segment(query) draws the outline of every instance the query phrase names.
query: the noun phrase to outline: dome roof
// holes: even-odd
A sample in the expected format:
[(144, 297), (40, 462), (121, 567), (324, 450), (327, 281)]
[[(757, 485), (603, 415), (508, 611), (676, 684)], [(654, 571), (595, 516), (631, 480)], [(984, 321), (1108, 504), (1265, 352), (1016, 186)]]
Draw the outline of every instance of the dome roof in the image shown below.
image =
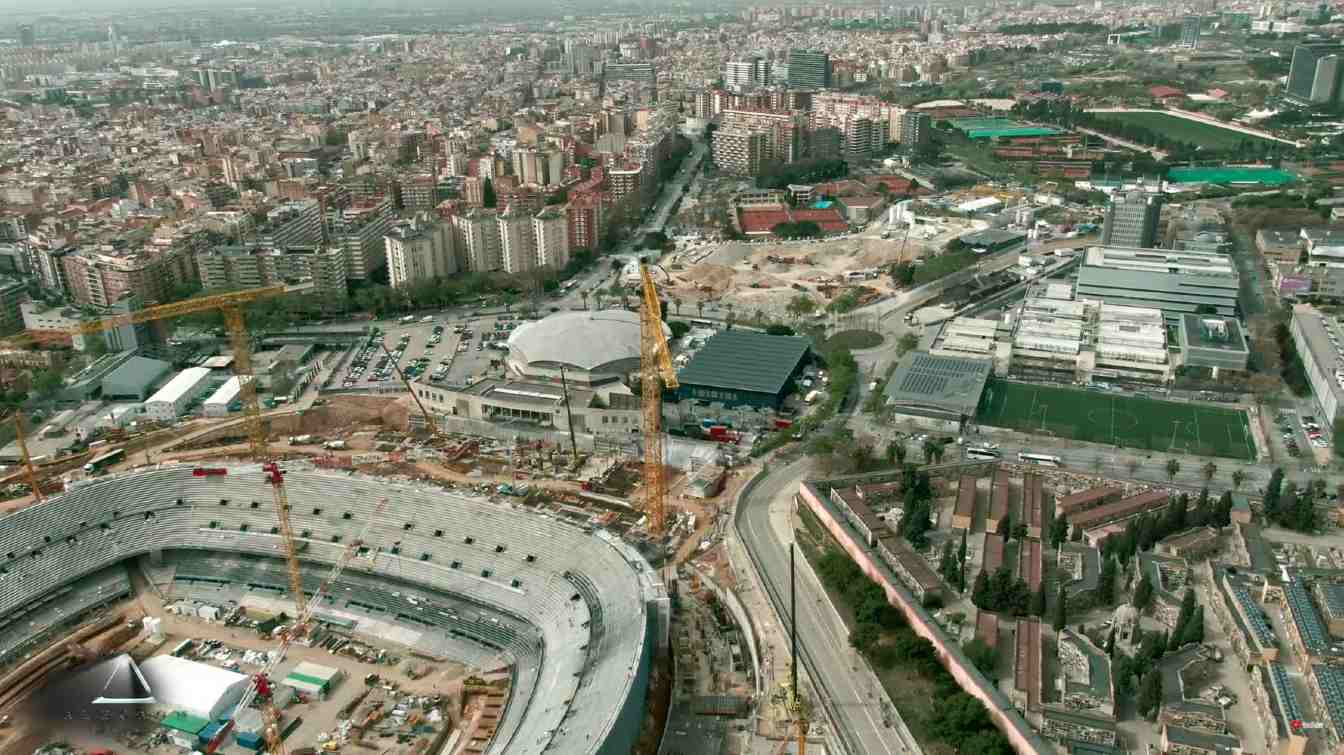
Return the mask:
[[(559, 312), (541, 320), (526, 323), (517, 328), (508, 339), (509, 349), (530, 364), (540, 366), (561, 364), (578, 370), (593, 371), (611, 363), (640, 358), (640, 314), (622, 309), (611, 310)], [(664, 334), (670, 337), (670, 331), (664, 323)]]

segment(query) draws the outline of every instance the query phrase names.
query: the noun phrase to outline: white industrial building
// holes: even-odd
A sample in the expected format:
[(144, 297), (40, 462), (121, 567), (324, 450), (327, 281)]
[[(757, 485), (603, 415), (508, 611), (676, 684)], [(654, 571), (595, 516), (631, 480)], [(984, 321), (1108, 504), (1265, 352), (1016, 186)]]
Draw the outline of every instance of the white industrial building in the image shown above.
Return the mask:
[(223, 417), (228, 415), (232, 403), (240, 398), (240, 380), (239, 376), (233, 376), (215, 391), (204, 403), (203, 407), (205, 416), (210, 417)]
[(1007, 328), (996, 319), (985, 319), (969, 317), (957, 317), (945, 322), (929, 349), (929, 353), (949, 357), (993, 359), (996, 374), (1006, 374), (1012, 352), (1011, 340), (999, 338), (1000, 329)]
[(170, 655), (160, 655), (148, 659), (140, 664), (139, 668), (155, 700), (155, 705), (166, 712), (179, 711), (213, 721), (226, 716), (238, 703), (250, 683), (249, 676), (216, 666)]
[(1011, 373), (1025, 377), (1042, 378), (1072, 382), (1079, 379), (1089, 366), (1086, 362), (1084, 350), (1085, 332), (1090, 316), (1090, 306), (1083, 302), (1033, 297), (1024, 301), (1013, 336)]
[(954, 356), (991, 357), (995, 351), (995, 338), (998, 327), (998, 320), (965, 317), (956, 317), (945, 323), (939, 338), (931, 352)]
[(188, 404), (208, 388), (211, 370), (203, 367), (193, 367), (184, 370), (176, 375), (145, 402), (145, 413), (149, 419), (166, 422), (172, 422), (180, 415)]
[(1018, 321), (1012, 332), (1012, 352), (1009, 372), (1015, 376), (1085, 383), (1096, 380), (1147, 383), (1171, 380), (1173, 366), (1168, 353), (1165, 321), (1161, 309), (1105, 304), (1089, 300), (1068, 300), (1033, 295), (1025, 300), (1018, 312)]
[(1167, 346), (1165, 320), (1160, 309), (1104, 304), (1099, 310), (1096, 331), (1094, 378), (1164, 382), (1172, 376)]

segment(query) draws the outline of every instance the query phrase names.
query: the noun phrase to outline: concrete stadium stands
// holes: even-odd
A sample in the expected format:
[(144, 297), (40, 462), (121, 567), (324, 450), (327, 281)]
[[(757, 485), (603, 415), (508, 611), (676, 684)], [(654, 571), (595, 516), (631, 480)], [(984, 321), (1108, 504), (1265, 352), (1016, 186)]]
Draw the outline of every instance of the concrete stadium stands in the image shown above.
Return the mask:
[[(633, 547), (603, 530), (589, 531), (541, 513), (403, 481), (289, 465), (285, 472), (293, 525), (304, 544), (305, 571), (324, 573), (373, 513), (380, 497), (390, 502), (372, 526), (367, 542), (384, 546), (377, 558), (355, 557), (345, 571), (350, 581), (367, 585), (390, 578), (479, 606), (474, 619), (440, 617), (466, 639), (515, 658), (517, 683), (489, 753), (627, 753), (633, 747), (644, 713), (652, 657), (667, 641), (667, 595), (656, 574)], [(236, 557), (282, 557), (271, 494), (258, 465), (230, 466), (225, 477), (193, 477), (191, 466), (173, 466), (111, 475), (71, 487), (64, 494), (6, 516), (0, 529), (0, 620), (17, 616), (36, 600), (126, 560), (156, 551), (182, 549), (227, 552), (238, 569), (258, 569)], [(388, 620), (426, 623), (408, 604)]]

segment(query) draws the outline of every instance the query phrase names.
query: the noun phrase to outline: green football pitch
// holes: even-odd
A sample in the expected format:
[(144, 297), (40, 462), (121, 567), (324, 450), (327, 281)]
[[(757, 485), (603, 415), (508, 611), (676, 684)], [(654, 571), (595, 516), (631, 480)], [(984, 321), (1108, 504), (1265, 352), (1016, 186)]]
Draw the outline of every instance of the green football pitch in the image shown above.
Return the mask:
[(1255, 459), (1255, 445), (1249, 427), (1249, 419), (1245, 411), (1210, 405), (1166, 401), (1116, 393), (1027, 384), (990, 379), (976, 414), (980, 424), (1057, 437), (1160, 452), (1171, 451), (1249, 460)]

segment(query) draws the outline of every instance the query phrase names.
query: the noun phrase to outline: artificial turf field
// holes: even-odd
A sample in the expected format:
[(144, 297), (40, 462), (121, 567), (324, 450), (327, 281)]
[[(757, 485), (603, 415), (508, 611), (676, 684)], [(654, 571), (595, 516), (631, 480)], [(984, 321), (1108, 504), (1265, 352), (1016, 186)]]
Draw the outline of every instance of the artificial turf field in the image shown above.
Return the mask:
[(1250, 460), (1255, 458), (1255, 445), (1249, 429), (1249, 419), (1245, 411), (1195, 403), (1172, 402), (1117, 393), (1028, 384), (990, 379), (976, 414), (980, 424), (1089, 442), (1156, 451), (1172, 451)]

